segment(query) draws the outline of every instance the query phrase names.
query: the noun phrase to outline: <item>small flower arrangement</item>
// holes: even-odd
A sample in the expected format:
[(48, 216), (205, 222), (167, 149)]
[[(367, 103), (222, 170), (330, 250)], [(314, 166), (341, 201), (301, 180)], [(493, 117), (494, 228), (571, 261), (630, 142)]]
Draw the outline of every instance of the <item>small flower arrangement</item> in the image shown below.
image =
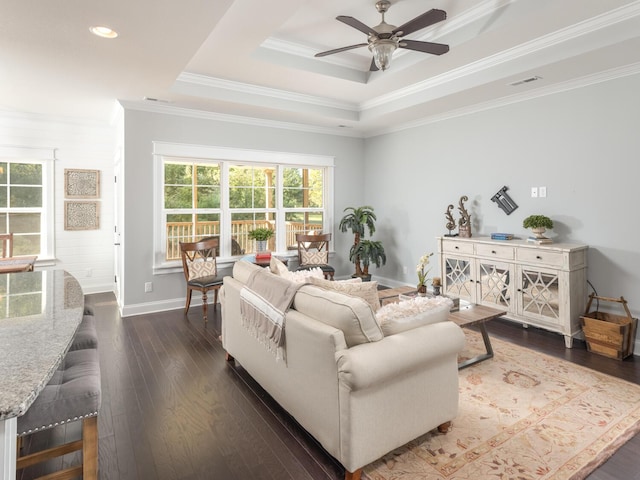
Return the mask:
[(416, 267), (416, 271), (418, 276), (418, 287), (426, 287), (426, 283), (428, 278), (428, 273), (430, 272), (430, 268), (426, 268), (429, 264), (429, 259), (434, 253), (429, 253), (420, 257), (419, 261)]

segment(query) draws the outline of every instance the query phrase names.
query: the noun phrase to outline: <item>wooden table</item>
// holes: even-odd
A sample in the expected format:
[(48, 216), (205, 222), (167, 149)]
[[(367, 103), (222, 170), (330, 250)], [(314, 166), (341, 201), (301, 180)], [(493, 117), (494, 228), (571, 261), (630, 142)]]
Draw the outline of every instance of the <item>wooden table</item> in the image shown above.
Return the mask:
[(0, 258), (0, 273), (12, 273), (33, 271), (35, 263), (37, 256), (23, 256), (17, 257)]
[[(17, 417), (23, 415), (53, 375), (68, 349), (83, 316), (84, 306), (84, 296), (80, 284), (73, 276), (62, 270), (10, 273), (4, 279), (2, 298), (6, 317), (0, 319), (0, 480), (15, 480), (16, 474)], [(10, 292), (12, 283), (20, 287), (15, 295)]]
[(416, 292), (416, 287), (410, 286), (402, 286), (394, 288), (388, 288), (378, 290), (378, 297), (380, 301), (381, 307), (389, 303), (397, 302), (399, 299), (399, 295), (404, 294), (412, 293)]
[(487, 332), (485, 327), (485, 323), (491, 320), (506, 314), (506, 310), (501, 310), (479, 305), (470, 304), (466, 306), (460, 306), (460, 310), (454, 312), (450, 312), (448, 319), (463, 328), (478, 325), (480, 331), (485, 345), (486, 352), (475, 357), (464, 361), (458, 365), (458, 369), (462, 369), (493, 357), (493, 349)]
[[(269, 267), (270, 265), (270, 258), (268, 259), (258, 259), (254, 257), (252, 261), (252, 262), (257, 265), (263, 267)], [(278, 257), (276, 256), (284, 265), (288, 265), (288, 259), (283, 257)]]

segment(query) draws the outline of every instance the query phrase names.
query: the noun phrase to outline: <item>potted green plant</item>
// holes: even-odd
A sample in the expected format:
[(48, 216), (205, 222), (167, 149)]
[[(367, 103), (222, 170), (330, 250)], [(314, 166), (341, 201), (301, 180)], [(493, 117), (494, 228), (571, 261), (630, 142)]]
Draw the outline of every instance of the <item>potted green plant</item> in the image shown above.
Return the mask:
[(248, 232), (248, 236), (256, 241), (256, 251), (261, 252), (266, 250), (268, 240), (274, 235), (274, 231), (269, 228), (265, 227), (258, 227)]
[(362, 278), (364, 282), (370, 280), (369, 265), (374, 264), (379, 267), (386, 263), (386, 255), (381, 241), (365, 240), (366, 230), (370, 236), (375, 232), (375, 222), (377, 218), (372, 207), (368, 206), (355, 207), (346, 207), (344, 212), (347, 212), (341, 220), (339, 226), (340, 230), (343, 232), (351, 231), (354, 235), (354, 242), (350, 250), (349, 259), (355, 266), (355, 273), (351, 276)]
[(531, 229), (537, 239), (545, 239), (544, 233), (546, 232), (546, 229), (553, 229), (553, 221), (549, 217), (542, 215), (530, 215), (523, 220), (523, 227), (526, 228)]

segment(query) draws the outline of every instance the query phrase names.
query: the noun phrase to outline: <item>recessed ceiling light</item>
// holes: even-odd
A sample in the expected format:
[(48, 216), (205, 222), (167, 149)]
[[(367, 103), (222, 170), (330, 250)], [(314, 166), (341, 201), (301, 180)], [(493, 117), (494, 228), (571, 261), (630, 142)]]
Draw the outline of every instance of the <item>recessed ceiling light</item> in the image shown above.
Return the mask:
[(116, 38), (119, 34), (114, 30), (105, 26), (93, 26), (89, 29), (94, 35), (105, 38), (112, 39)]

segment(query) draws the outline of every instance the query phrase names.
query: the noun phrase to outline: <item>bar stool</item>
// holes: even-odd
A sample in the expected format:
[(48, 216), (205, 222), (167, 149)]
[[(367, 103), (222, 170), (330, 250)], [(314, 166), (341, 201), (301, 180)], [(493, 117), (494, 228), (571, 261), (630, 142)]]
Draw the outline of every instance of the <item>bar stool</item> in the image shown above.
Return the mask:
[[(71, 478), (82, 475), (85, 480), (98, 479), (98, 441), (97, 418), (101, 402), (101, 383), (98, 351), (94, 348), (86, 348), (68, 352), (64, 359), (62, 368), (58, 369), (25, 414), (17, 419), (18, 447), (17, 470), (79, 450), (82, 450), (82, 464), (47, 475), (47, 479)], [(82, 439), (23, 456), (20, 455), (21, 437), (63, 424), (82, 420)]]
[(85, 309), (85, 314), (82, 321), (77, 329), (71, 344), (69, 351), (79, 350), (92, 348), (96, 349), (98, 345), (97, 332), (95, 322), (95, 318), (91, 312), (91, 314), (87, 314)]

